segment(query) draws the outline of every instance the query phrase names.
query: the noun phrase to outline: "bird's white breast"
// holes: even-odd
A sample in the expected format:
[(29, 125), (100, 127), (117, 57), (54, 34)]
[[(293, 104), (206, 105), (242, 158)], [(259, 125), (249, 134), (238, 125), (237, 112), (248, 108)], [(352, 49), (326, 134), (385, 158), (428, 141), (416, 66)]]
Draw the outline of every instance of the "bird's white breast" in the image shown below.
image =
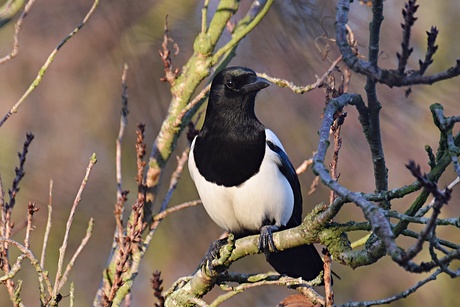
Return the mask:
[[(194, 140), (190, 153), (189, 162), (189, 169), (191, 176), (194, 181), (201, 199), (206, 210), (215, 223), (224, 229), (231, 232), (242, 230), (258, 231), (262, 225), (263, 219), (274, 220), (278, 226), (285, 225), (292, 215), (294, 202), (294, 197), (292, 189), (288, 181), (280, 171), (278, 166), (279, 162), (279, 156), (266, 145), (264, 157), (258, 173), (239, 186), (231, 187), (218, 186), (217, 184), (206, 181), (204, 177), (200, 175), (195, 163), (193, 155)], [(284, 150), (279, 140), (273, 132), (266, 128), (266, 138), (274, 144)]]

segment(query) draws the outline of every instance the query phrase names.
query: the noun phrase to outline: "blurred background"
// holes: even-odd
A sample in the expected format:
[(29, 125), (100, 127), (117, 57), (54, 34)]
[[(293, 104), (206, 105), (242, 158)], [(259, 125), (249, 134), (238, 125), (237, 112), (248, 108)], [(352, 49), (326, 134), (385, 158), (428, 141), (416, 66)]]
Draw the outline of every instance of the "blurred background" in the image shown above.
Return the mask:
[[(34, 201), (41, 209), (36, 215), (31, 247), (36, 256), (40, 256), (49, 198), (49, 182), (53, 179), (53, 228), (47, 252), (46, 268), (54, 279), (58, 254), (68, 214), (92, 153), (96, 152), (98, 160), (85, 190), (72, 227), (67, 261), (79, 245), (91, 216), (96, 220), (92, 238), (76, 262), (70, 278), (75, 283), (77, 306), (89, 306), (92, 302), (108, 257), (114, 229), (113, 209), (116, 200), (115, 157), (115, 140), (118, 133), (121, 103), (121, 75), (124, 62), (128, 64), (129, 121), (123, 142), (123, 186), (132, 191), (128, 203), (134, 200), (136, 164), (134, 144), (136, 123), (145, 123), (148, 152), (167, 111), (170, 98), (169, 85), (158, 80), (163, 76), (163, 65), (158, 54), (163, 37), (164, 17), (168, 15), (170, 34), (180, 48), (180, 53), (172, 59), (174, 67), (181, 67), (192, 53), (192, 44), (200, 28), (202, 1), (179, 0), (175, 1), (160, 0), (128, 1), (102, 1), (86, 26), (60, 50), (40, 85), (14, 115), (0, 129), (0, 171), (5, 191), (12, 185), (17, 158), (28, 131), (36, 135), (27, 156), (26, 171), (13, 215), (17, 224), (25, 220), (28, 201)], [(334, 38), (335, 1), (306, 0), (296, 1), (277, 1), (262, 22), (240, 45), (231, 65), (240, 65), (303, 85), (312, 83), (328, 69), (330, 62), (323, 59), (326, 37)], [(425, 144), (437, 148), (438, 132), (432, 121), (428, 106), (435, 102), (443, 103), (447, 115), (459, 115), (459, 78), (430, 86), (415, 86), (409, 96), (405, 96), (406, 89), (378, 86), (378, 94), (383, 107), (381, 114), (382, 132), (391, 189), (414, 182), (404, 165), (412, 158), (428, 172)], [(34, 5), (24, 23), (20, 38), (20, 52), (16, 58), (0, 66), (0, 113), (2, 117), (23, 94), (52, 50), (81, 20), (92, 5), (90, 0), (67, 1), (41, 0)], [(133, 306), (154, 305), (149, 279), (155, 270), (161, 270), (165, 289), (178, 278), (193, 273), (210, 244), (222, 231), (213, 223), (201, 206), (180, 211), (162, 222), (146, 255), (133, 289)], [(272, 86), (258, 94), (257, 112), (259, 119), (279, 136), (294, 165), (298, 165), (315, 150), (325, 95), (321, 89), (302, 95), (293, 94), (290, 90)], [(407, 68), (418, 69), (418, 60), (425, 57), (427, 30), (435, 24), (440, 31), (435, 61), (427, 73), (436, 73), (451, 67), (460, 56), (460, 45), (458, 38), (460, 2), (421, 0), (412, 36), (413, 55)], [(333, 268), (343, 279), (334, 283), (336, 304), (354, 300), (373, 300), (391, 296), (413, 285), (427, 275), (409, 274), (385, 257), (375, 265), (352, 270), (335, 263)], [(343, 145), (339, 161), (340, 183), (349, 189), (366, 192), (374, 191), (370, 154), (354, 108), (347, 108), (348, 115), (342, 130)], [(452, 306), (457, 304), (460, 281), (441, 276), (406, 299), (396, 302), (391, 306)], [(400, 50), (403, 1), (385, 1), (385, 19), (382, 26), (380, 66), (394, 69), (397, 65), (395, 54)], [(278, 287), (261, 287), (237, 296), (221, 306), (274, 306), (292, 291)], [(362, 54), (367, 55), (368, 24), (371, 14), (370, 8), (355, 2), (352, 6), (349, 24), (354, 32)], [(19, 277), (24, 280), (22, 295), (26, 306), (38, 306), (38, 282), (32, 267), (25, 261)], [(314, 195), (306, 196), (314, 175), (309, 171), (300, 177), (303, 188), (305, 212), (329, 198), (328, 190), (320, 185)], [(231, 267), (232, 271), (250, 273), (271, 270), (262, 256), (246, 257)], [(198, 198), (187, 170), (185, 170), (171, 205)], [(12, 48), (14, 22), (0, 30), (0, 56), (6, 55)], [(345, 207), (337, 221), (363, 220), (362, 213), (351, 204)], [(451, 203), (443, 210), (442, 217), (459, 217), (458, 191), (454, 191)], [(364, 94), (362, 77), (352, 73), (350, 91)], [(416, 196), (392, 202), (394, 210), (404, 211)], [(0, 287), (0, 306), (10, 306), (5, 287)], [(450, 167), (441, 180), (442, 187), (456, 178)], [(242, 16), (252, 1), (243, 0), (236, 20)], [(455, 240), (455, 235), (440, 228), (437, 232), (444, 238)], [(183, 135), (176, 150), (179, 155), (188, 144)], [(333, 45), (328, 56), (334, 59), (339, 55)], [(23, 230), (15, 235), (14, 240), (22, 241), (24, 234)], [(216, 288), (205, 301), (222, 293)], [(412, 241), (401, 239), (398, 243), (407, 247)], [(210, 9), (215, 9), (218, 1), (210, 0)], [(360, 238), (364, 233), (350, 235), (351, 240)], [(176, 167), (172, 159), (166, 174)], [(168, 185), (169, 175), (164, 175), (164, 186)], [(221, 44), (230, 36), (226, 33)], [(13, 257), (18, 253), (11, 247)]]

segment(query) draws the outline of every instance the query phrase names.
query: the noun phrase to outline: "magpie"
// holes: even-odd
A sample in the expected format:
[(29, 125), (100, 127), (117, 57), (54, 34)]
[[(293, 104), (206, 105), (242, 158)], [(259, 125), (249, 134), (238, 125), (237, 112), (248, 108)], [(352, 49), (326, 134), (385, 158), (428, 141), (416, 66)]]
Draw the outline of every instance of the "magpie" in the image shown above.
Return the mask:
[(203, 126), (198, 135), (192, 141), (188, 164), (190, 173), (206, 211), (214, 222), (237, 238), (260, 233), (259, 252), (265, 252), (266, 259), (277, 272), (296, 278), (301, 277), (305, 280), (313, 280), (323, 269), (323, 261), (313, 245), (305, 245), (278, 252), (273, 242), (272, 232), (299, 226), (302, 218), (302, 198), (300, 184), (294, 168), (277, 136), (257, 119), (254, 108), (256, 94), (271, 84), (266, 79), (259, 77), (250, 69), (243, 67), (229, 67), (217, 73), (212, 82)]

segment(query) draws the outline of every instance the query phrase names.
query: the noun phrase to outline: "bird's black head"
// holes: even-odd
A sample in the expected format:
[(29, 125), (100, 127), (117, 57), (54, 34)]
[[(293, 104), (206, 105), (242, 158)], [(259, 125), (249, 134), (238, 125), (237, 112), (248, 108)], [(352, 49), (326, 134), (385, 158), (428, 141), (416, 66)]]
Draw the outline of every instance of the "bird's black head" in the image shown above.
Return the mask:
[(255, 97), (258, 91), (270, 85), (270, 83), (265, 79), (257, 76), (255, 72), (250, 69), (243, 67), (229, 67), (217, 73), (212, 82), (208, 104), (206, 118), (214, 122), (221, 121), (229, 123), (234, 120), (239, 121), (244, 120), (244, 118), (251, 118), (256, 119), (254, 112)]
[(257, 76), (253, 70), (243, 67), (230, 67), (221, 71), (214, 77), (211, 88), (211, 93), (217, 93), (221, 97), (231, 98), (234, 97), (255, 96), (258, 91), (270, 85), (270, 83), (265, 79)]

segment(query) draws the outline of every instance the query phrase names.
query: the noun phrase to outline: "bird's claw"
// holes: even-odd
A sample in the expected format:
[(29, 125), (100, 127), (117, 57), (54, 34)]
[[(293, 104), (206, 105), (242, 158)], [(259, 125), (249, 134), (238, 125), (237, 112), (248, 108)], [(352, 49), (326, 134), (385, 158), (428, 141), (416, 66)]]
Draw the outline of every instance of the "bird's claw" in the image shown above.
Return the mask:
[(200, 264), (200, 268), (206, 266), (210, 271), (214, 269), (212, 264), (213, 260), (218, 258), (220, 253), (220, 248), (227, 243), (227, 238), (223, 238), (212, 242), (210, 245), (208, 250), (206, 254), (202, 260)]
[[(231, 233), (227, 238), (220, 239), (212, 242), (205, 256), (201, 262), (200, 265), (201, 268), (207, 268), (208, 272), (217, 271), (223, 271), (218, 267), (224, 267), (224, 263), (228, 258), (231, 254), (231, 253), (234, 248), (234, 237)], [(226, 244), (233, 243), (230, 247), (223, 250), (221, 250), (223, 246), (228, 245)]]
[(278, 252), (278, 250), (275, 245), (273, 238), (273, 231), (276, 231), (280, 229), (276, 226), (272, 225), (265, 225), (260, 228), (260, 237), (258, 245), (258, 248), (259, 252), (263, 252), (267, 259), (271, 252)]

